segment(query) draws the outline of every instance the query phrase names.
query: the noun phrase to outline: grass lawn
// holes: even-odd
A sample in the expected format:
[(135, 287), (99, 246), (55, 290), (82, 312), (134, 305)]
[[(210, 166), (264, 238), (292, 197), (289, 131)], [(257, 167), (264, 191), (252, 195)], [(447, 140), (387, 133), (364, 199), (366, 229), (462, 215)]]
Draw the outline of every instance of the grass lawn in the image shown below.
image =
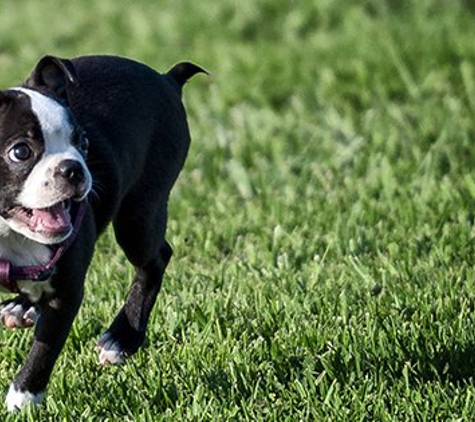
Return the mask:
[[(193, 141), (188, 160), (171, 197), (168, 237), (175, 252), (150, 323), (146, 347), (121, 367), (99, 367), (94, 344), (123, 301), (133, 272), (108, 231), (101, 240), (86, 284), (86, 298), (52, 378), (45, 406), (22, 413), (23, 420), (264, 421), (475, 421), (475, 171), (475, 8), (469, 0), (253, 0), (212, 2), (123, 0), (80, 1), (41, 0), (3, 1), (0, 5), (0, 85), (7, 88), (20, 82), (44, 53), (68, 57), (102, 52), (129, 56), (164, 71), (184, 58), (208, 68), (211, 77), (198, 76), (184, 89)], [(31, 332), (0, 330), (0, 391), (5, 392), (27, 354)], [(2, 407), (0, 420), (15, 420)]]

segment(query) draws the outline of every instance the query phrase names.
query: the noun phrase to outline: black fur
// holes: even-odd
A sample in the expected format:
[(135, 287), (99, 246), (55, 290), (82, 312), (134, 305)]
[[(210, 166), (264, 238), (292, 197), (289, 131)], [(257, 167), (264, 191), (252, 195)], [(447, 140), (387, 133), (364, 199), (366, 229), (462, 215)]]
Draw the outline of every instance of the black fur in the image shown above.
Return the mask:
[[(163, 274), (173, 252), (165, 239), (169, 193), (185, 161), (190, 143), (190, 137), (184, 108), (181, 102), (181, 86), (195, 73), (204, 71), (195, 65), (183, 63), (174, 67), (168, 74), (162, 75), (144, 65), (131, 60), (109, 56), (80, 57), (69, 61), (49, 56), (41, 60), (27, 82), (26, 86), (59, 99), (69, 106), (73, 118), (85, 132), (89, 140), (88, 166), (93, 178), (94, 193), (90, 196), (88, 210), (77, 238), (60, 262), (53, 280), (54, 294), (36, 304), (41, 314), (35, 330), (35, 338), (25, 365), (14, 382), (15, 389), (37, 393), (44, 390), (82, 299), (84, 278), (92, 256), (96, 239), (112, 221), (117, 241), (136, 270), (136, 274), (124, 305), (110, 327), (99, 341), (99, 345), (128, 354), (134, 353), (143, 341), (149, 316), (160, 288)], [(30, 125), (31, 117), (23, 105), (7, 111), (8, 119), (15, 122), (12, 131), (19, 132)], [(16, 180), (7, 180), (7, 185), (17, 186)], [(6, 174), (0, 165), (0, 179)], [(2, 118), (0, 118), (0, 135), (4, 136), (2, 129)], [(5, 184), (2, 178), (2, 192)]]
[(168, 71), (167, 75), (169, 76), (181, 87), (193, 76), (198, 73), (203, 73), (208, 74), (205, 70), (200, 67), (188, 62), (183, 62), (176, 65)]
[[(44, 149), (44, 143), (39, 123), (36, 117), (31, 110), (30, 99), (25, 95), (17, 91), (5, 91), (0, 93), (0, 181), (1, 185), (0, 206), (0, 215), (6, 216), (5, 212), (14, 205), (16, 197), (21, 190), (24, 182), (34, 165), (35, 165)], [(8, 152), (14, 145), (21, 141), (27, 141), (34, 152), (36, 159), (28, 161), (28, 163), (19, 165), (7, 159)]]

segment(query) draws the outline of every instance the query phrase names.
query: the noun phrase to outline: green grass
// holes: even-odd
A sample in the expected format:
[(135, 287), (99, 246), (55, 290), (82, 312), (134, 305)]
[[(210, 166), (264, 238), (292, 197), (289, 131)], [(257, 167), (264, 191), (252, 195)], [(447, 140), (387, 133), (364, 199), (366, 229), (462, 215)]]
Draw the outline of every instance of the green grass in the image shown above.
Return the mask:
[[(194, 142), (186, 165), (172, 194), (168, 238), (176, 251), (150, 323), (147, 346), (122, 367), (99, 367), (93, 343), (112, 319), (125, 296), (132, 272), (109, 232), (101, 240), (87, 282), (86, 299), (53, 375), (45, 407), (23, 413), (23, 420), (266, 421), (442, 421), (475, 420), (475, 171), (475, 6), (463, 0), (301, 0), (253, 0), (212, 2), (123, 0), (84, 1), (6, 0), (0, 6), (0, 83), (4, 88), (22, 81), (43, 53), (71, 56), (95, 53), (125, 54), (163, 71), (185, 58), (208, 68), (212, 77), (197, 77), (186, 87), (185, 98)], [(32, 333), (1, 331), (0, 336), (0, 390), (6, 392), (28, 349)], [(0, 420), (10, 419), (2, 408)]]

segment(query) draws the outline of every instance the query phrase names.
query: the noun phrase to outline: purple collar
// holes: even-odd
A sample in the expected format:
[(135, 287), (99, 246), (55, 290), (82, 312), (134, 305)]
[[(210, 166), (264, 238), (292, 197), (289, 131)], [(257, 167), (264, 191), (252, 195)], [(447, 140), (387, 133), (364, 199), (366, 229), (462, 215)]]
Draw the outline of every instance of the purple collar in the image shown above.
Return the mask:
[(86, 208), (86, 202), (82, 201), (77, 204), (75, 217), (73, 225), (73, 233), (62, 243), (53, 246), (53, 255), (50, 261), (45, 265), (36, 265), (19, 267), (14, 265), (9, 261), (4, 259), (0, 259), (0, 285), (13, 293), (19, 293), (20, 291), (18, 284), (19, 280), (44, 281), (51, 277), (54, 272), (56, 263), (64, 254), (75, 239), (84, 216)]

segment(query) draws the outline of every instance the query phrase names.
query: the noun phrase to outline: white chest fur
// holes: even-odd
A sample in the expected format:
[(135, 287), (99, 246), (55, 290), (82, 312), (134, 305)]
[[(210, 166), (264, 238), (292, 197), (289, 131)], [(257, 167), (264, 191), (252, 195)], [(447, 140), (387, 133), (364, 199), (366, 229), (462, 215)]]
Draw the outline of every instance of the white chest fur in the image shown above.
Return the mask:
[[(51, 249), (46, 246), (25, 237), (11, 230), (0, 217), (0, 258), (10, 261), (14, 266), (46, 265), (50, 261), (52, 254)], [(49, 279), (43, 282), (24, 280), (26, 281), (19, 281), (18, 285), (22, 293), (28, 295), (29, 299), (34, 302), (38, 301), (41, 297), (43, 293), (48, 293), (52, 291)]]

